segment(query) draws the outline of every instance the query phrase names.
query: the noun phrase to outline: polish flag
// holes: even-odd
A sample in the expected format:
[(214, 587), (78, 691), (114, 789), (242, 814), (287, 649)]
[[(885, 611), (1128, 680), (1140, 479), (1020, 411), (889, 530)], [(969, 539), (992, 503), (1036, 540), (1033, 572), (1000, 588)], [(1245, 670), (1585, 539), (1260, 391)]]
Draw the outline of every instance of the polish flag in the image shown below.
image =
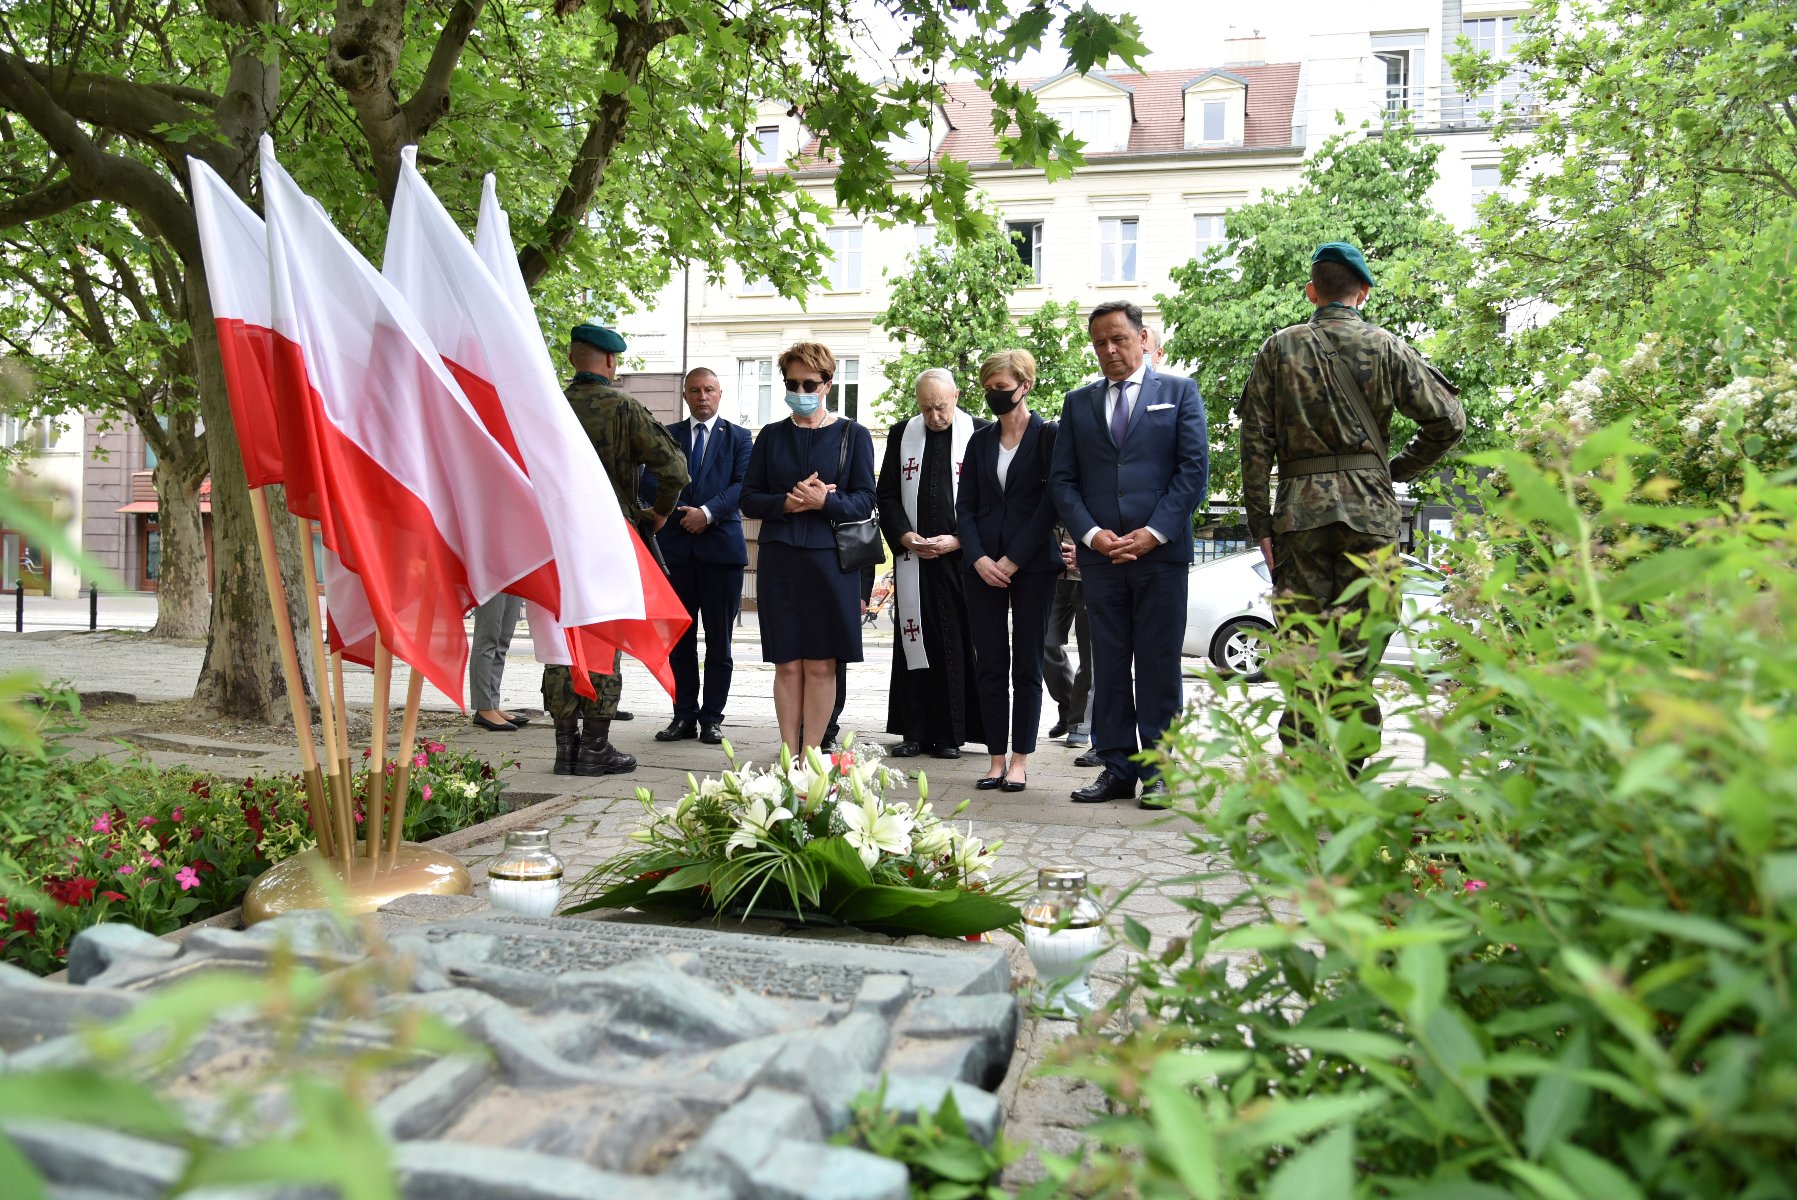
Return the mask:
[(564, 396), (539, 331), (489, 176), (483, 196), (481, 233), (509, 271), (502, 278), (472, 245), (417, 171), (412, 147), (403, 151), (384, 262), (384, 275), (408, 301), (490, 432), (527, 472), (554, 547), (559, 603), (532, 603), (531, 626), (541, 661), (576, 665), (576, 688), (588, 689), (587, 664), (608, 672), (613, 652), (620, 648), (645, 663), (671, 695), (673, 687), (667, 656), (691, 621), (667, 579), (621, 511), (606, 471)]
[(189, 157), (189, 175), (208, 290), (216, 328), (234, 426), (250, 488), (283, 481), (283, 461), (272, 386), (273, 339), (267, 241), (263, 222), (205, 162)]
[(543, 584), (541, 569), (553, 555), (529, 479), (487, 430), (403, 298), (337, 231), (276, 161), (267, 137), (261, 147), (272, 300), (275, 400), (285, 445), (304, 442), (310, 471), (296, 481), (293, 459), (287, 460), (288, 507), (320, 522), (325, 544), (361, 581), (375, 626), (396, 657), (418, 670), (446, 695), (462, 704), (467, 652), (463, 616), (470, 607), (508, 589), (552, 605), (559, 596)]

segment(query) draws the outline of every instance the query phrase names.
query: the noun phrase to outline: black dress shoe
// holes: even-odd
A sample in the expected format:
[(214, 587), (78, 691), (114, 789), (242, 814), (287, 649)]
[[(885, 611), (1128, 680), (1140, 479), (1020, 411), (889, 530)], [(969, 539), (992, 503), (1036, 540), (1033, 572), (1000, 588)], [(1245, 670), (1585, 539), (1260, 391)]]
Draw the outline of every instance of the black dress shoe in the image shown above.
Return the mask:
[(922, 747), (916, 742), (907, 739), (891, 747), (888, 756), (898, 758), (909, 758), (919, 756), (922, 752)]
[(959, 746), (946, 745), (936, 746), (932, 753), (934, 758), (947, 760), (956, 760), (963, 757)]
[(516, 728), (522, 728), (530, 724), (531, 718), (524, 715), (513, 714), (508, 718)]
[(1089, 768), (1103, 766), (1103, 761), (1096, 749), (1092, 749), (1081, 755), (1074, 760), (1075, 766)]
[(703, 743), (713, 745), (721, 744), (724, 739), (722, 722), (717, 723), (702, 723), (700, 730), (700, 739)]
[(657, 731), (654, 735), (655, 740), (662, 742), (672, 742), (691, 739), (698, 736), (696, 722), (675, 717), (664, 730)]
[(618, 710), (612, 719), (618, 721), (630, 721), (634, 719), (634, 713), (622, 710)]
[(1075, 803), (1103, 803), (1118, 799), (1134, 798), (1135, 792), (1134, 781), (1125, 779), (1106, 770), (1100, 774), (1092, 785), (1072, 791), (1071, 798)]
[(491, 731), (514, 731), (519, 727), (513, 722), (492, 722), (477, 712), (473, 715), (472, 722), (476, 727)]
[(1172, 800), (1169, 789), (1164, 779), (1158, 777), (1145, 785), (1137, 804), (1142, 809), (1165, 810), (1172, 808)]
[(1047, 735), (1049, 739), (1058, 739), (1062, 737), (1066, 734), (1068, 727), (1068, 722), (1061, 720), (1057, 720), (1051, 727)]
[(977, 790), (997, 790), (1005, 781), (1003, 775), (984, 777), (976, 781), (974, 785)]
[(1006, 793), (1019, 793), (1025, 791), (1027, 787), (1027, 775), (1024, 779), (1014, 780), (1007, 777), (1001, 783), (1000, 790)]

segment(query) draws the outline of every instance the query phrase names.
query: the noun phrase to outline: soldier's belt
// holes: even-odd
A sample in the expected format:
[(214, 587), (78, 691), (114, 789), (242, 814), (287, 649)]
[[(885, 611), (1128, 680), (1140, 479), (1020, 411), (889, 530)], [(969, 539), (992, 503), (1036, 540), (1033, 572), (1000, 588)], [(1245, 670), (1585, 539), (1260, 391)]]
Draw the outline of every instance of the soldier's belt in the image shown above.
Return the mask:
[(1278, 469), (1281, 478), (1349, 471), (1369, 470), (1385, 472), (1390, 469), (1382, 457), (1367, 452), (1355, 454), (1319, 456), (1298, 459), (1280, 463)]

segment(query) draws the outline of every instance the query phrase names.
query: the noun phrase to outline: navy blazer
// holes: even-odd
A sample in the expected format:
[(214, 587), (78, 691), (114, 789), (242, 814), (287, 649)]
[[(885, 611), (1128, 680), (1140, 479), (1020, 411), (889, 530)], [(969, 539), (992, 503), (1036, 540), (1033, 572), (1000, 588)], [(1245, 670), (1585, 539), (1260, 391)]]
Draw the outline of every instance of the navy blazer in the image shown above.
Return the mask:
[[(663, 556), (669, 567), (694, 562), (746, 567), (748, 559), (740, 509), (741, 494), (751, 452), (751, 439), (747, 430), (718, 417), (706, 442), (704, 457), (676, 504), (708, 509), (712, 524), (696, 535), (682, 528), (678, 513), (671, 515), (656, 537)], [(665, 427), (684, 456), (690, 457), (692, 422), (688, 418)], [(657, 481), (645, 471), (639, 495), (645, 507), (653, 505), (658, 489)]]
[(997, 422), (976, 431), (968, 443), (957, 498), (958, 533), (967, 570), (982, 556), (996, 561), (1008, 556), (1021, 572), (1058, 572), (1064, 569), (1054, 531), (1055, 508), (1049, 493), (1047, 464), (1051, 462), (1058, 426), (1033, 413), (1014, 454), (1003, 488), (997, 474), (1001, 430)]
[(1109, 561), (1085, 545), (1085, 534), (1097, 527), (1122, 536), (1149, 526), (1168, 540), (1139, 560), (1190, 563), (1193, 559), (1191, 522), (1194, 511), (1207, 497), (1208, 451), (1205, 410), (1194, 380), (1148, 369), (1134, 402), (1122, 447), (1115, 446), (1104, 415), (1110, 381), (1103, 379), (1070, 392), (1064, 402), (1049, 484), (1059, 516), (1077, 543), (1081, 567)]

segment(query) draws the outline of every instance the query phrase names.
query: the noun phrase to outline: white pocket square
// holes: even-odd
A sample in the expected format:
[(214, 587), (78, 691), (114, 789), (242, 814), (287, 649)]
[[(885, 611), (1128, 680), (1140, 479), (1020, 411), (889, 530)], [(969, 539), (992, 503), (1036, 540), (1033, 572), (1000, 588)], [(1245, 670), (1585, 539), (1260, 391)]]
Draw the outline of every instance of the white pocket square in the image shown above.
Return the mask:
[(1162, 411), (1174, 409), (1177, 405), (1170, 403), (1163, 403), (1159, 404), (1150, 404), (1145, 411), (1151, 412)]

